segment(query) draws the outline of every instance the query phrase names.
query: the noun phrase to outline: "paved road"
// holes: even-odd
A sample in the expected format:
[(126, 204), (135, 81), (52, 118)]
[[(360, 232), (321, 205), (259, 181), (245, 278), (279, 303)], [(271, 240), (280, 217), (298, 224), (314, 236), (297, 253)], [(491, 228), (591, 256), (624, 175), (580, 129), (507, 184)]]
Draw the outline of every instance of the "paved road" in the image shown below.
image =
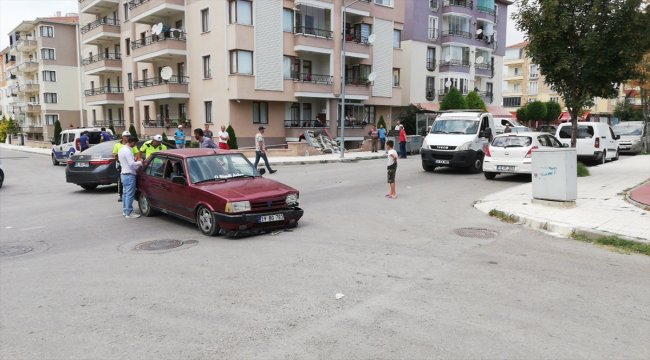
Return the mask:
[[(0, 150), (7, 178), (0, 192), (0, 245), (29, 245), (35, 249), (24, 256), (0, 257), (0, 359), (181, 359), (230, 358), (261, 359), (292, 358), (340, 359), (359, 358), (423, 359), (437, 358), (644, 358), (650, 358), (650, 257), (620, 254), (588, 244), (549, 236), (489, 218), (471, 207), (473, 200), (527, 180), (514, 177), (486, 182), (481, 175), (442, 170), (432, 174), (422, 172), (417, 157), (399, 163), (397, 200), (386, 199), (384, 160), (308, 166), (282, 166), (272, 177), (299, 188), (305, 216), (299, 227), (292, 232), (235, 239), (203, 237), (193, 226), (167, 216), (129, 220), (123, 219), (112, 187), (90, 193), (64, 182), (64, 167), (53, 167), (46, 156)], [(137, 253), (131, 250), (136, 243), (157, 239), (199, 240), (176, 250), (155, 254)], [(461, 238), (453, 230), (464, 227), (485, 228), (499, 233), (493, 238)], [(346, 294), (336, 301), (335, 293)]]

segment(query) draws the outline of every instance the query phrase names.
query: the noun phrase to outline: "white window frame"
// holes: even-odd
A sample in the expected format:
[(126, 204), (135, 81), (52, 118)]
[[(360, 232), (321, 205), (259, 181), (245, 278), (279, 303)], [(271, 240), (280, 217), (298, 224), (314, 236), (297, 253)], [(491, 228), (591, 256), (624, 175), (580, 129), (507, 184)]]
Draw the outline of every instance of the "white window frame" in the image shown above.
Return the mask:
[[(429, 40), (436, 40), (438, 37), (438, 18), (437, 16), (429, 15), (428, 22), (428, 32), (427, 30)], [(432, 19), (434, 24), (432, 25)]]
[[(39, 36), (42, 37), (53, 38), (55, 37), (54, 32), (54, 27), (50, 25), (42, 25), (40, 26), (39, 27)], [(43, 34), (43, 30), (44, 28), (48, 28), (51, 29), (51, 36), (48, 36)]]
[(212, 78), (211, 69), (211, 55), (203, 55), (202, 58), (203, 75), (203, 79), (210, 79)]
[[(243, 25), (252, 26), (254, 18), (254, 5), (252, 0), (228, 0), (228, 24), (239, 24)], [(250, 23), (241, 22), (241, 18), (239, 14), (239, 4), (244, 2), (248, 3), (250, 6)], [(234, 15), (233, 12), (233, 5), (234, 3)]]
[[(238, 49), (234, 49), (229, 51), (229, 73), (233, 75), (237, 74), (242, 75), (254, 75), (254, 52), (246, 50)], [(247, 52), (251, 54), (251, 73), (244, 73), (240, 72), (239, 61), (240, 57), (239, 52)], [(234, 57), (236, 58), (236, 62), (233, 69), (233, 53), (238, 54)]]
[[(253, 124), (268, 124), (269, 122), (269, 104), (268, 102), (260, 101), (256, 101), (252, 103), (253, 109), (252, 114), (253, 112)], [(256, 113), (255, 108), (256, 104), (258, 107), (258, 112), (257, 110), (258, 119), (256, 119)], [(263, 112), (265, 116), (262, 116)]]
[[(398, 29), (392, 29), (394, 30), (393, 33), (392, 43), (393, 49), (401, 49), (402, 35), (402, 30)], [(399, 43), (397, 47), (395, 45), (395, 36), (396, 32), (399, 32)]]
[[(392, 71), (392, 86), (395, 87), (400, 87), (401, 79), (401, 72), (400, 68), (393, 68)], [(397, 77), (394, 76), (397, 75)], [(396, 79), (397, 81), (397, 82), (395, 81)]]
[[(53, 125), (55, 124), (56, 120), (59, 120), (60, 122), (60, 116), (58, 113), (54, 114), (47, 113), (44, 115), (44, 119), (45, 125)], [(51, 124), (48, 121), (48, 116), (55, 117), (51, 123)]]
[[(204, 101), (204, 112), (205, 120), (206, 124), (212, 124), (213, 122), (213, 102), (211, 101)], [(209, 111), (208, 108), (208, 104), (209, 106)]]
[[(56, 71), (50, 70), (43, 70), (41, 73), (41, 75), (42, 81), (47, 82), (56, 82)], [(46, 76), (47, 73), (50, 76)]]
[(538, 82), (536, 81), (530, 81), (528, 85), (528, 93), (531, 95), (536, 95), (539, 93), (539, 89)]
[[(200, 13), (201, 19), (201, 32), (204, 33), (210, 32), (209, 10), (209, 8), (203, 8), (205, 9), (201, 9)], [(205, 13), (205, 18), (204, 16)]]
[[(431, 11), (436, 11), (438, 10), (440, 6), (439, 1), (441, 0), (429, 0), (429, 7)], [(435, 8), (434, 6), (431, 6), (435, 4)]]
[(377, 5), (389, 7), (393, 8), (394, 6), (394, 0), (374, 0), (374, 3)]
[[(46, 48), (44, 47), (39, 49), (40, 57), (43, 60), (56, 60), (56, 49), (52, 48)], [(46, 58), (44, 55), (43, 50), (48, 50), (48, 54), (51, 49), (53, 56), (52, 58)]]
[[(46, 104), (58, 104), (58, 94), (56, 93), (51, 93), (47, 92), (49, 93), (43, 93), (43, 97), (45, 105)], [(53, 101), (48, 101), (48, 94), (50, 100), (55, 100)]]

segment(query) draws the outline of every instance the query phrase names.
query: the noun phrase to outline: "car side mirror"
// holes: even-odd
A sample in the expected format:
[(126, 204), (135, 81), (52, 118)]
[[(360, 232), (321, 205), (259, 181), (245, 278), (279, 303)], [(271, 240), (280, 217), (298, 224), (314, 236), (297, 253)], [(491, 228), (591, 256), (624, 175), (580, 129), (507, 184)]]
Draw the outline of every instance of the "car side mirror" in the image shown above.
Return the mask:
[(568, 148), (570, 145), (566, 143), (562, 143), (564, 144), (562, 146), (566, 148)]
[(187, 183), (185, 177), (181, 176), (172, 176), (171, 180), (173, 184), (186, 185)]
[(620, 135), (615, 135), (615, 139), (618, 140), (620, 139)]
[(266, 173), (266, 169), (264, 168), (260, 168), (262, 169), (258, 169), (258, 171), (260, 175), (264, 175)]

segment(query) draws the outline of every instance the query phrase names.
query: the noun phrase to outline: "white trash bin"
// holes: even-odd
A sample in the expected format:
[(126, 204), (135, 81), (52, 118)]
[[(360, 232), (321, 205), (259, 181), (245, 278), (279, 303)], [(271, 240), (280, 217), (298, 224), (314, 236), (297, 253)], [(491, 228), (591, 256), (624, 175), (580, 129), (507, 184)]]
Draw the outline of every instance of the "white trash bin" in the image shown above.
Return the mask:
[(541, 148), (532, 152), (532, 191), (533, 199), (542, 200), (564, 202), (575, 202), (577, 195), (577, 154), (575, 148)]

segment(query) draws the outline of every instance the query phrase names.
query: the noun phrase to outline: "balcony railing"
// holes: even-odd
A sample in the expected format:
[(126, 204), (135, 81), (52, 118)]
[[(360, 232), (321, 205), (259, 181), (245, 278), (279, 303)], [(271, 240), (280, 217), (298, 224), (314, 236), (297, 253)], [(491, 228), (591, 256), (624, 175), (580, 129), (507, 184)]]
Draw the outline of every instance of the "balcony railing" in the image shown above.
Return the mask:
[(456, 36), (464, 38), (471, 39), (473, 35), (469, 32), (453, 29), (447, 29), (442, 31), (442, 36)]
[(430, 41), (434, 41), (437, 40), (438, 36), (438, 30), (433, 28), (429, 28), (428, 31), (428, 38)]
[(428, 71), (434, 71), (436, 68), (436, 63), (437, 63), (435, 59), (428, 59), (426, 63), (426, 67)]
[(163, 85), (168, 84), (189, 84), (189, 77), (185, 76), (181, 76), (173, 75), (169, 80), (165, 80), (159, 77), (154, 78), (150, 78), (143, 80), (138, 80), (133, 82), (133, 88), (143, 88), (147, 87)]
[(479, 94), (486, 102), (491, 103), (493, 102), (493, 93), (491, 92), (479, 92)]
[(120, 25), (120, 21), (116, 19), (108, 18), (102, 18), (91, 22), (84, 26), (80, 29), (81, 34), (84, 34), (100, 26), (107, 25), (114, 26), (118, 26)]
[(95, 62), (106, 60), (120, 60), (121, 58), (121, 54), (119, 53), (101, 53), (99, 54), (93, 55), (89, 57), (82, 60), (82, 65), (87, 65), (91, 64)]
[(330, 39), (332, 38), (332, 31), (326, 30), (327, 29), (322, 29), (310, 27), (300, 26), (296, 26), (293, 33), (297, 34), (306, 35), (310, 35), (323, 38)]
[(346, 42), (352, 42), (361, 44), (365, 45), (369, 45), (368, 38), (367, 36), (362, 36), (358, 34), (348, 34), (350, 33), (346, 34)]
[(367, 78), (346, 78), (345, 80), (345, 84), (348, 85), (352, 85), (365, 86), (369, 85), (369, 82)]
[(129, 2), (128, 3), (129, 10), (133, 10), (132, 9), (137, 7), (151, 0), (133, 0)]
[(487, 7), (485, 6), (477, 5), (477, 10), (480, 12), (489, 13), (487, 14), (495, 15), (496, 13), (494, 8)]
[(471, 9), (473, 8), (473, 1), (461, 0), (443, 0), (442, 2), (443, 6), (456, 6), (465, 7)]
[(476, 69), (489, 70), (491, 68), (491, 64), (489, 63), (476, 63), (475, 66)]
[(440, 66), (457, 66), (470, 67), (470, 62), (467, 60), (449, 59), (451, 60), (440, 60), (439, 63)]
[(186, 33), (179, 30), (170, 30), (164, 31), (159, 35), (153, 35), (142, 38), (132, 42), (130, 47), (133, 49), (137, 49), (149, 45), (162, 41), (169, 40), (186, 41)]
[(529, 76), (530, 79), (535, 79), (539, 78), (539, 73), (531, 73)]
[(95, 127), (103, 127), (116, 126), (121, 127), (125, 126), (125, 121), (123, 120), (99, 120), (95, 119), (97, 120), (93, 120), (92, 125)]
[(285, 120), (285, 128), (321, 128), (330, 126), (328, 121), (322, 122), (318, 120), (300, 120), (292, 119), (290, 120)]
[[(440, 100), (447, 94), (449, 93), (450, 89), (451, 88), (446, 88), (438, 91), (439, 99)], [(466, 89), (458, 89), (461, 93), (462, 95), (466, 95), (470, 92)]]
[(123, 87), (103, 86), (101, 87), (88, 89), (84, 91), (84, 95), (87, 96), (99, 95), (104, 94), (119, 94), (123, 93)]
[(166, 118), (164, 119), (147, 119), (142, 122), (143, 126), (147, 128), (158, 127), (166, 127), (164, 128), (172, 127), (176, 127), (181, 124), (185, 128), (191, 128), (191, 119), (186, 119)]
[(320, 84), (333, 84), (333, 76), (327, 75), (314, 74), (306, 73), (299, 73), (293, 75), (293, 80), (300, 82), (308, 82)]
[(425, 91), (425, 98), (430, 101), (434, 100), (435, 98), (435, 88), (427, 88)]

